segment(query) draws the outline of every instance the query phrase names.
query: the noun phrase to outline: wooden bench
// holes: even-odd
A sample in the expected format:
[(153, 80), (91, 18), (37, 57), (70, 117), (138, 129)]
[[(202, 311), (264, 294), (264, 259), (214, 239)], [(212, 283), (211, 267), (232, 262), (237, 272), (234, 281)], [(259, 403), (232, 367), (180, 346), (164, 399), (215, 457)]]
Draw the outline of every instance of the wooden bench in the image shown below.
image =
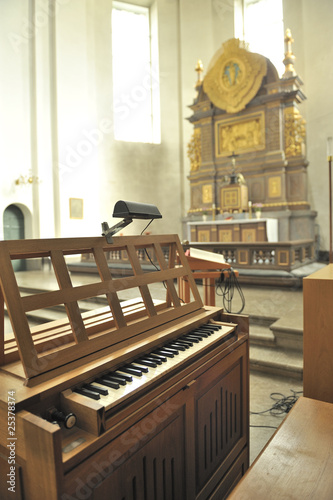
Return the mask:
[(296, 499), (331, 500), (333, 495), (333, 404), (301, 397), (247, 472), (228, 498), (230, 500), (269, 500)]

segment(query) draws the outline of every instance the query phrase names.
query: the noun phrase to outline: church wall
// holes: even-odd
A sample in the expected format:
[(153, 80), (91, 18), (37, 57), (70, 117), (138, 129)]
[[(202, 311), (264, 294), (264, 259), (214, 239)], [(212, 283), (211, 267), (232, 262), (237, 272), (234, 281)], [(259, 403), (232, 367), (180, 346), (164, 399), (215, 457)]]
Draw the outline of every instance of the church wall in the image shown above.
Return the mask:
[(312, 209), (317, 212), (316, 224), (317, 240), (317, 249), (321, 251), (328, 251), (329, 245), (328, 198), (329, 200), (328, 183), (327, 150), (326, 143), (328, 137), (333, 135), (333, 99), (332, 95), (333, 73), (331, 62), (333, 58), (333, 48), (330, 41), (331, 21), (333, 17), (333, 3), (329, 0), (323, 0), (319, 2), (312, 0), (284, 0), (283, 4), (284, 12), (284, 27), (291, 29), (294, 40), (293, 47), (293, 52), (296, 58), (294, 67), (297, 73), (304, 82), (302, 89), (307, 98), (299, 107), (300, 112), (306, 121), (307, 145), (307, 159), (309, 163), (307, 171), (307, 178), (308, 200)]
[(327, 144), (327, 137), (333, 136), (333, 69), (332, 65), (333, 55), (333, 48), (330, 38), (333, 15), (333, 3), (328, 0), (319, 2), (304, 0), (303, 5), (304, 57), (305, 61), (304, 84), (307, 100), (307, 106), (306, 110), (308, 146), (307, 150), (309, 163), (308, 174), (308, 184), (309, 200), (313, 209), (319, 213), (316, 221), (319, 226), (320, 250), (329, 250), (329, 200), (328, 177)]
[[(184, 208), (181, 215), (185, 216), (191, 205), (188, 176), (190, 172), (190, 164), (187, 154), (187, 147), (193, 132), (193, 126), (185, 119), (191, 116), (191, 111), (188, 107), (196, 96), (195, 85), (197, 78), (195, 67), (199, 58), (202, 62), (205, 73), (212, 57), (223, 41), (233, 37), (234, 28), (233, 17), (234, 11), (233, 0), (181, 0), (180, 5), (181, 33), (181, 42), (180, 46), (181, 60), (182, 114), (182, 120), (183, 132), (182, 136), (183, 160)], [(213, 154), (207, 151), (206, 155)], [(208, 129), (207, 134), (212, 133)], [(187, 234), (185, 229), (183, 234)]]
[[(17, 0), (15, 7), (12, 2), (3, 2), (1, 6), (0, 27), (0, 59), (2, 63), (1, 69), (0, 88), (1, 98), (0, 131), (1, 169), (2, 176), (0, 186), (0, 211), (2, 215), (6, 207), (19, 199), (22, 205), (31, 213), (32, 207), (32, 191), (24, 186), (16, 186), (15, 181), (20, 175), (28, 174), (31, 164), (31, 149), (29, 129), (30, 117), (29, 102), (30, 98), (29, 87), (29, 63), (28, 56), (29, 42), (28, 37), (18, 38), (17, 34), (21, 31), (21, 22), (24, 17), (27, 21), (29, 15), (27, 2), (23, 0)], [(0, 228), (0, 238), (3, 238), (3, 228), (1, 215)]]
[[(179, 147), (181, 123), (179, 113), (180, 92), (179, 79), (179, 34), (178, 3), (173, 1), (157, 0), (152, 6), (153, 21), (158, 32), (158, 53), (159, 75), (156, 74), (156, 67), (153, 61), (153, 86), (159, 81), (160, 89), (161, 144), (144, 144), (115, 141), (111, 139), (109, 157), (110, 170), (107, 181), (112, 191), (117, 193), (117, 199), (127, 199), (135, 201), (151, 203), (157, 205), (164, 219), (155, 221), (148, 230), (156, 234), (157, 232), (179, 233), (181, 212), (181, 194), (180, 158)], [(127, 234), (137, 232), (138, 228), (143, 229), (142, 222), (136, 222), (125, 230)]]
[[(8, 63), (6, 77), (2, 82), (2, 95), (14, 96), (0, 120), (3, 144), (3, 165), (7, 164), (10, 173), (1, 187), (2, 212), (9, 203), (27, 205), (34, 221), (29, 237), (52, 237), (100, 234), (102, 221), (111, 219), (114, 204), (119, 199), (130, 200), (157, 204), (164, 218), (153, 223), (152, 232), (179, 232), (181, 215), (180, 134), (182, 123), (179, 113), (179, 45), (178, 2), (157, 1), (152, 8), (155, 24), (154, 31), (159, 37), (161, 112), (162, 121), (161, 144), (142, 144), (117, 141), (113, 139), (111, 44), (111, 0), (99, 0), (98, 4), (92, 0), (55, 0), (56, 12), (48, 11), (46, 0), (15, 0), (7, 3), (2, 18), (4, 25), (1, 49)], [(83, 219), (69, 218), (69, 198), (83, 200)], [(30, 169), (40, 180), (39, 184), (15, 186), (13, 181), (21, 174), (27, 174)], [(7, 40), (10, 31), (19, 35), (17, 54)], [(139, 222), (124, 231), (128, 234), (140, 232), (145, 225)], [(22, 31), (26, 22), (29, 30), (26, 36)]]
[[(0, 55), (5, 66), (0, 83), (1, 96), (5, 96), (0, 120), (3, 181), (0, 187), (0, 213), (11, 203), (19, 203), (31, 216), (26, 237), (43, 237), (100, 234), (100, 223), (104, 220), (110, 222), (114, 203), (120, 198), (157, 204), (164, 218), (151, 226), (153, 232), (182, 232), (181, 221), (190, 206), (189, 172), (190, 166), (187, 156), (187, 145), (194, 130), (186, 118), (192, 114), (188, 108), (196, 94), (194, 87), (197, 75), (194, 69), (198, 58), (202, 60), (205, 73), (212, 57), (225, 41), (233, 37), (233, 0), (155, 0), (151, 9), (156, 21), (154, 31), (158, 33), (161, 110), (161, 144), (142, 144), (121, 142), (113, 140), (111, 41), (111, 0), (55, 0), (56, 16), (48, 9), (46, 0), (13, 0), (2, 2)], [(295, 69), (305, 83), (303, 89), (307, 100), (300, 105), (300, 111), (307, 121), (308, 190), (311, 207), (318, 212), (317, 221), (320, 227), (321, 249), (328, 249), (328, 208), (326, 138), (333, 133), (333, 100), (331, 96), (333, 73), (331, 66), (333, 48), (329, 39), (333, 5), (330, 0), (284, 0), (285, 28), (291, 28), (294, 39), (293, 50), (296, 56)], [(69, 212), (69, 198), (83, 199), (83, 219), (70, 219)], [(26, 175), (30, 172), (40, 178), (40, 184), (16, 186), (14, 181), (22, 174)], [(138, 223), (124, 230), (128, 234), (142, 230), (142, 225)], [(30, 16), (35, 3), (35, 19)], [(4, 232), (0, 220), (0, 238)]]

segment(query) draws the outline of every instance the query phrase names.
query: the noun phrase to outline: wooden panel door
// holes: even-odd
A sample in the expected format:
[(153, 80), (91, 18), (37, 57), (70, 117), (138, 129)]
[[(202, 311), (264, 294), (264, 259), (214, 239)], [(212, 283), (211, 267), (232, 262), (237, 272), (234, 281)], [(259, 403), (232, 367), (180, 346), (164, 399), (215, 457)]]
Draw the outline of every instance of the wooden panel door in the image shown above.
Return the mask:
[(64, 486), (64, 490), (69, 498), (76, 498), (78, 493), (88, 499), (97, 500), (184, 500), (187, 496), (185, 481), (186, 477), (185, 470), (186, 465), (185, 452), (186, 401), (182, 394), (178, 394), (158, 407), (123, 433), (68, 474)]
[(174, 499), (185, 500), (185, 483), (184, 452), (183, 423), (181, 418), (177, 418), (143, 446), (119, 467), (94, 490), (93, 500), (155, 500)]
[[(247, 389), (244, 383), (246, 379), (244, 375), (247, 368), (244, 364), (244, 357), (239, 357), (231, 366), (227, 360), (222, 361), (211, 368), (205, 376), (205, 382), (200, 393), (197, 398), (196, 407), (196, 463), (197, 493), (201, 490), (217, 470), (222, 467), (224, 460), (231, 457), (231, 452), (235, 452), (234, 460), (247, 442), (247, 428), (246, 424), (247, 416)], [(234, 355), (229, 356), (235, 359)]]

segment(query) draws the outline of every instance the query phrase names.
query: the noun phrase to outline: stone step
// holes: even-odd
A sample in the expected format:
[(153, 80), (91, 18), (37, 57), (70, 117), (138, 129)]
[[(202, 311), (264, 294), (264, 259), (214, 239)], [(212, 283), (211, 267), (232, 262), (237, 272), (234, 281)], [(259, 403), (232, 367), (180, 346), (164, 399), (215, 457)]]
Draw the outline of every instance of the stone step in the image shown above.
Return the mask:
[(293, 378), (300, 380), (302, 380), (303, 374), (303, 357), (302, 353), (295, 350), (290, 350), (279, 347), (267, 347), (255, 345), (254, 346), (250, 345), (250, 369), (256, 371)]
[(264, 326), (268, 327), (279, 319), (280, 318), (275, 316), (257, 315), (251, 314), (250, 313), (249, 318), (250, 325), (255, 325)]
[(296, 351), (303, 352), (303, 318), (298, 315), (290, 315), (287, 317), (282, 317), (274, 323), (272, 324), (270, 328), (276, 340), (277, 346)]
[(252, 345), (258, 345), (275, 346), (287, 349), (295, 350), (301, 352), (303, 351), (303, 317), (299, 314), (291, 314), (278, 318), (256, 317), (250, 316), (250, 341)]
[(275, 337), (273, 333), (267, 326), (257, 325), (250, 324), (249, 335), (250, 345), (256, 345), (270, 347), (276, 347)]
[(303, 359), (302, 344), (303, 340), (302, 319), (298, 313), (287, 317), (277, 318), (257, 316), (250, 316), (250, 369), (274, 375), (287, 376), (301, 380), (303, 375)]

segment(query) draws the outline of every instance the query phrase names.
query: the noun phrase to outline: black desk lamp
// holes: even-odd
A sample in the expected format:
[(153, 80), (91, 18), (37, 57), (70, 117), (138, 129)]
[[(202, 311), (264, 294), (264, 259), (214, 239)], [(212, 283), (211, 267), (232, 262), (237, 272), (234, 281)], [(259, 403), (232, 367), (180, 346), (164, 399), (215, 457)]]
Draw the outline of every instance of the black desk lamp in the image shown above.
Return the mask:
[(129, 202), (120, 200), (114, 205), (113, 217), (119, 218), (123, 218), (123, 220), (114, 226), (110, 228), (107, 222), (102, 222), (102, 235), (105, 236), (108, 243), (112, 244), (113, 242), (112, 236), (122, 229), (128, 225), (135, 219), (148, 219), (152, 220), (158, 218), (162, 218), (161, 214), (156, 206), (149, 204), (133, 202)]

